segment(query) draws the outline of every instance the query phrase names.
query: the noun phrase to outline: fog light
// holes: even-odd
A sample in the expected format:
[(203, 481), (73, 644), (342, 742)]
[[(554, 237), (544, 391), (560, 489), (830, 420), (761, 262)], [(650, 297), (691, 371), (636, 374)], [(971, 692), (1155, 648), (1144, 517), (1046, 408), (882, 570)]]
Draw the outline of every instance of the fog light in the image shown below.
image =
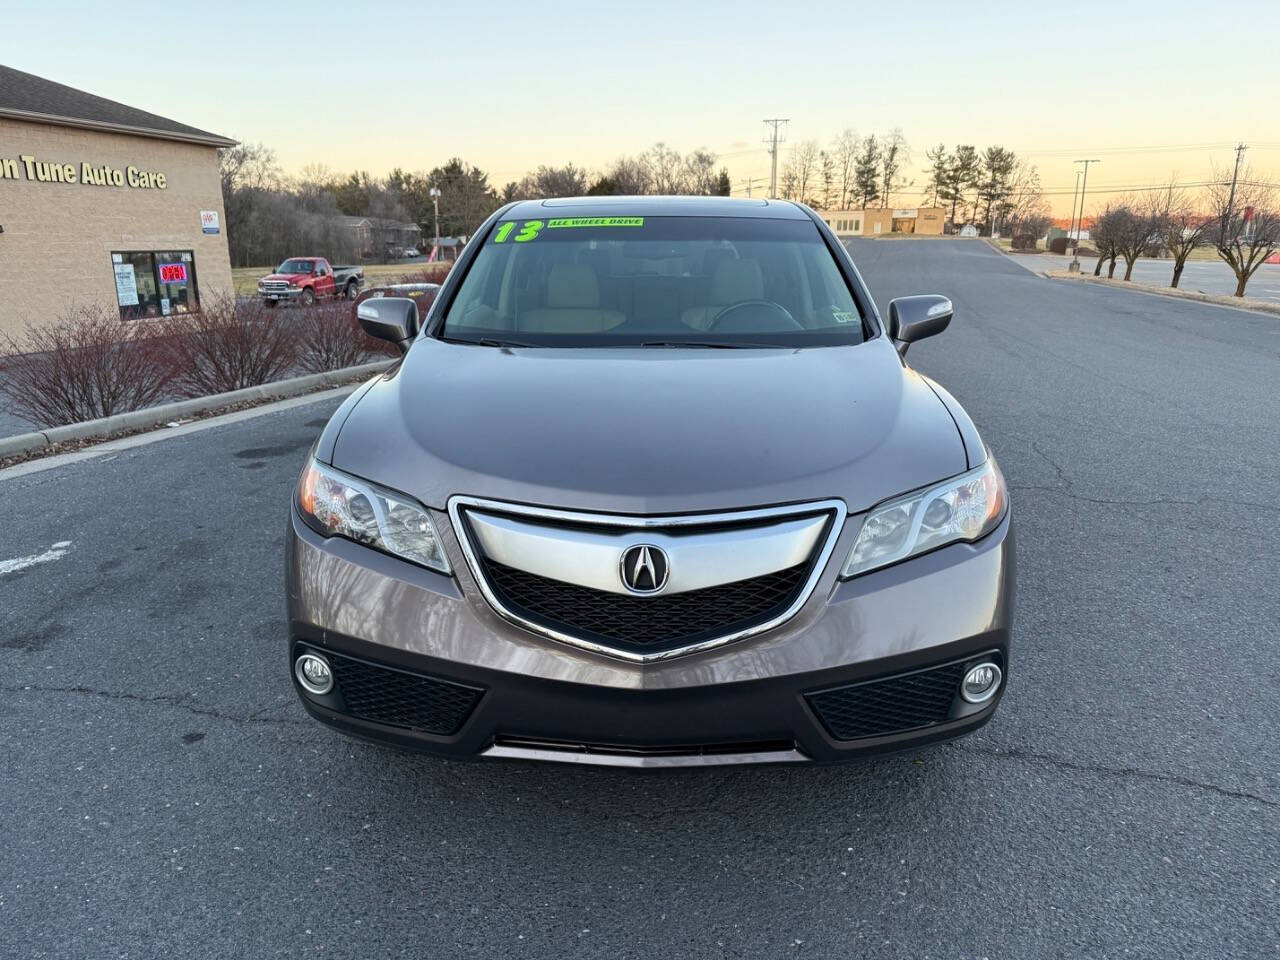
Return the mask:
[(334, 681), (328, 662), (321, 656), (311, 653), (305, 653), (297, 658), (295, 662), (295, 674), (301, 686), (309, 692), (316, 695), (323, 695), (328, 693), (333, 689)]
[(965, 701), (975, 704), (983, 703), (990, 699), (999, 689), (1002, 679), (1002, 671), (998, 665), (990, 661), (980, 663), (972, 667), (966, 672), (961, 685), (961, 696)]

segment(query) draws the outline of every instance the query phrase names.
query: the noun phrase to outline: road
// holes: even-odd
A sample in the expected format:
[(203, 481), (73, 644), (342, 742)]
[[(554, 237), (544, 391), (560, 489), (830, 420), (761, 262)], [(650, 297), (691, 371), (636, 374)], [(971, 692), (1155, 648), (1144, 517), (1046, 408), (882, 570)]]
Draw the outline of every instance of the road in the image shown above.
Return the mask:
[(837, 768), (757, 768), (655, 775), (547, 766), (445, 763), (347, 740), (305, 718), (286, 679), (280, 558), (286, 504), (304, 452), (336, 402), (312, 404), (0, 482), (0, 693), (0, 957), (605, 957), (1148, 958), (1276, 958), (1280, 943), (1280, 669), (1277, 661), (1280, 319), (1033, 276), (980, 242), (900, 241), (852, 246), (879, 302), (906, 292), (944, 292), (958, 315), (945, 336), (913, 346), (909, 359), (952, 389), (976, 419), (1009, 477), (1019, 525), (1019, 619), (1008, 694), (995, 721), (965, 741)]
[[(1228, 264), (1219, 260), (1208, 261), (1192, 260), (1186, 263), (1179, 285), (1181, 289), (1215, 295), (1228, 296), (1235, 295), (1236, 279)], [(1251, 299), (1280, 303), (1280, 265), (1264, 263), (1250, 279), (1246, 289), (1247, 296)], [(1170, 260), (1139, 259), (1135, 264), (1132, 278), (1134, 282), (1163, 287), (1168, 286), (1172, 278), (1173, 264)], [(1072, 258), (1045, 253), (1012, 255), (1014, 260), (1037, 272), (1049, 270), (1066, 270)], [(1082, 270), (1091, 275), (1096, 264), (1096, 257), (1081, 257)], [(1123, 277), (1125, 266), (1123, 259), (1117, 261), (1116, 279)], [(1104, 262), (1103, 276), (1108, 268)]]

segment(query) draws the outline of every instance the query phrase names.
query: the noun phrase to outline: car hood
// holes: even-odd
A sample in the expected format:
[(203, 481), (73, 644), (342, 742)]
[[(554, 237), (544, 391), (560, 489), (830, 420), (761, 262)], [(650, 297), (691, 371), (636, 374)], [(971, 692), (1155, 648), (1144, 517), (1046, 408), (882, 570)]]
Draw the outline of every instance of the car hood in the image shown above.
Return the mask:
[(310, 277), (312, 275), (307, 273), (293, 274), (287, 274), (273, 273), (262, 278), (259, 282), (278, 281), (296, 282)]
[(882, 339), (855, 346), (799, 349), (748, 349), (618, 348), (614, 349), (498, 348), (423, 339), (417, 341), (401, 363), (369, 388), (340, 425), (330, 462), (337, 468), (412, 495), (428, 506), (443, 509), (452, 495), (467, 495), (565, 508), (639, 514), (719, 510), (839, 497), (856, 513), (885, 498), (965, 471), (967, 463), (961, 436), (944, 405), (920, 376), (902, 365), (891, 344)]

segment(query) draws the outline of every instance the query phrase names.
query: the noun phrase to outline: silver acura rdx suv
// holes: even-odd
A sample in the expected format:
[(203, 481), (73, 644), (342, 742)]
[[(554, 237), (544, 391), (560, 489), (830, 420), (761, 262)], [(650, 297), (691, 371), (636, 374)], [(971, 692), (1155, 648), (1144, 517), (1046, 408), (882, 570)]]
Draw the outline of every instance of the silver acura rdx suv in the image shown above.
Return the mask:
[(641, 767), (839, 760), (964, 735), (991, 719), (1008, 677), (1014, 579), (1013, 530), (1004, 478), (968, 416), (948, 392), (904, 363), (909, 343), (945, 330), (952, 304), (938, 295), (896, 299), (882, 320), (847, 251), (811, 210), (788, 202), (718, 198), (588, 198), (521, 202), (500, 209), (478, 230), (422, 320), (414, 300), (385, 297), (358, 306), (364, 330), (401, 346), (403, 358), (345, 399), (311, 450), (291, 505), (286, 567), (290, 673), (309, 713), (349, 734), (453, 757), (523, 758)]

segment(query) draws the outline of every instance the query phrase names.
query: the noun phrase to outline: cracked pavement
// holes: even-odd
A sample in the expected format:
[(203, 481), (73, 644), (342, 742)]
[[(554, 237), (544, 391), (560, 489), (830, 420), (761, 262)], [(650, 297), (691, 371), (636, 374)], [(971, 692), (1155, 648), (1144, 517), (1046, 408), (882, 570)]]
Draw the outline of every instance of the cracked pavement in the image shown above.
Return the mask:
[(853, 252), (882, 309), (892, 295), (934, 291), (952, 296), (958, 315), (945, 336), (913, 346), (909, 359), (964, 402), (1007, 472), (1018, 517), (1019, 605), (1009, 691), (993, 723), (958, 743), (844, 767), (747, 769), (659, 774), (522, 765), (445, 763), (348, 740), (305, 718), (287, 681), (281, 595), (284, 510), (303, 455), (335, 401), (312, 404), (3, 482), (0, 561), (72, 541), (63, 557), (0, 578), (0, 956), (673, 957), (1276, 957), (1280, 952), (1280, 660), (1277, 656), (1280, 479), (1280, 319), (1035, 277), (980, 242), (921, 240), (854, 241)]

